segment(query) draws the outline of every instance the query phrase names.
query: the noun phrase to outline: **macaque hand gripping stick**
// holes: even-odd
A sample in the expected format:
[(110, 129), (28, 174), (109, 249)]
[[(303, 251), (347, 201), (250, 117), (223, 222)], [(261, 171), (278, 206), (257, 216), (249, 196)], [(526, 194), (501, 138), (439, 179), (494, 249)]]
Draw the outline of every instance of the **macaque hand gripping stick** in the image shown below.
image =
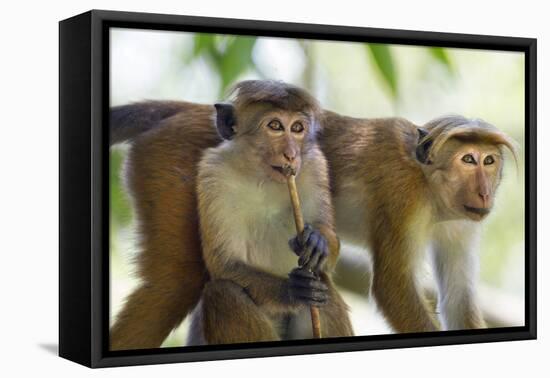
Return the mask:
[[(301, 234), (304, 229), (304, 222), (302, 212), (301, 212), (299, 196), (297, 191), (295, 179), (296, 173), (295, 169), (288, 165), (283, 166), (283, 172), (287, 179), (287, 183), (292, 206), (295, 220), (297, 234)], [(315, 306), (310, 306), (313, 336), (315, 338), (320, 338), (322, 337), (320, 321), (319, 308)]]

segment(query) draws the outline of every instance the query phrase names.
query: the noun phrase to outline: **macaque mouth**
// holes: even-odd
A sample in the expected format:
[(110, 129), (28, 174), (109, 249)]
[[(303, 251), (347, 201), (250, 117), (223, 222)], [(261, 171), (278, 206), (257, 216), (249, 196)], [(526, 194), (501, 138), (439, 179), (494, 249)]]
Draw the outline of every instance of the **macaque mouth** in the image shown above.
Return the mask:
[(288, 177), (292, 175), (296, 175), (296, 168), (294, 168), (289, 165), (285, 164), (284, 166), (271, 166), (272, 169), (278, 172), (283, 175), (283, 176)]
[(465, 210), (472, 213), (483, 216), (489, 214), (490, 210), (490, 208), (480, 208), (472, 207), (465, 205), (464, 206)]
[(272, 169), (280, 173), (280, 174), (284, 175), (284, 168), (280, 166), (271, 166)]

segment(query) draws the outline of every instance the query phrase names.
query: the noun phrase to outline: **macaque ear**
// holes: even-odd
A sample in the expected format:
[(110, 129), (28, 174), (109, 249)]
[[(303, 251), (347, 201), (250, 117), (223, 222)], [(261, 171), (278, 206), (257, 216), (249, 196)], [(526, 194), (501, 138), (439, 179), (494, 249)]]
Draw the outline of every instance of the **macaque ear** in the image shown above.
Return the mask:
[(430, 149), (433, 143), (432, 139), (425, 139), (429, 132), (423, 128), (418, 128), (418, 134), (419, 134), (417, 147), (416, 148), (416, 157), (419, 162), (423, 164), (431, 164), (429, 157)]
[(235, 133), (234, 127), (236, 124), (236, 119), (234, 106), (232, 104), (224, 103), (215, 103), (216, 113), (216, 124), (217, 130), (220, 136), (224, 139), (228, 140), (232, 139)]

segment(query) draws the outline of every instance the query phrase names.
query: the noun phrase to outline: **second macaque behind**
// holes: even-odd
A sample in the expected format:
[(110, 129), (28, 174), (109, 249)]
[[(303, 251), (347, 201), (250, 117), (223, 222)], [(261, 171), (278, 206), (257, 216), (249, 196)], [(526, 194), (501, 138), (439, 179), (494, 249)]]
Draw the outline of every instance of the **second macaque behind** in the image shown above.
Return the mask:
[[(334, 232), (333, 210), (330, 199), (327, 163), (316, 142), (319, 108), (316, 100), (303, 90), (291, 85), (269, 81), (246, 81), (235, 86), (231, 103), (216, 104), (216, 127), (225, 141), (217, 147), (208, 149), (200, 162), (197, 185), (200, 226), (204, 257), (211, 279), (204, 288), (200, 302), (194, 312), (188, 344), (216, 344), (312, 338), (309, 305), (320, 306), (321, 324), (324, 337), (353, 336), (347, 306), (335, 289), (330, 277), (339, 253), (339, 242)], [(297, 236), (283, 167), (289, 165), (297, 172), (296, 180), (306, 224), (304, 232)]]

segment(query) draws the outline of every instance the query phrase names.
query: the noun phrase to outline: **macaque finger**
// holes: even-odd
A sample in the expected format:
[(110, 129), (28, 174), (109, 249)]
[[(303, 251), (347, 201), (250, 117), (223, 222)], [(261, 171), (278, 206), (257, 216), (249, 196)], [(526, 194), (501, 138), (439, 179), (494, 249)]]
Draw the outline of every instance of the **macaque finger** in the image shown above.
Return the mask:
[(315, 269), (318, 263), (320, 256), (320, 254), (318, 246), (314, 246), (312, 250), (309, 260), (306, 261), (302, 266), (302, 268), (306, 269), (315, 273)]
[(325, 304), (328, 300), (328, 294), (324, 292), (320, 291), (314, 291), (309, 289), (303, 288), (296, 288), (293, 292), (293, 298), (298, 302), (304, 302), (309, 305), (314, 305), (316, 306)]
[(314, 280), (302, 281), (295, 281), (291, 283), (293, 288), (296, 289), (305, 289), (322, 292), (328, 292), (328, 287), (324, 283), (317, 279), (312, 279)]
[(294, 268), (289, 274), (289, 278), (297, 278), (312, 279), (316, 278), (314, 274), (311, 272), (304, 269), (300, 267), (296, 267), (298, 268)]
[[(291, 287), (297, 287), (306, 288), (323, 291), (328, 291), (328, 286), (320, 280), (313, 274), (311, 272), (307, 272), (307, 275), (295, 274), (291, 274), (289, 275)], [(302, 268), (298, 271), (304, 271)]]
[(299, 241), (302, 247), (304, 247), (307, 243), (312, 233), (314, 233), (314, 231), (313, 227), (309, 224), (306, 223), (304, 227), (304, 229), (298, 237), (299, 237)]
[(315, 268), (314, 272), (318, 274), (322, 272), (325, 268), (328, 261), (328, 253), (324, 253), (326, 254), (323, 254), (319, 260), (319, 261), (316, 268)]
[(303, 266), (308, 263), (311, 258), (315, 248), (319, 240), (320, 236), (317, 232), (312, 232), (307, 242), (298, 262), (298, 266)]
[(302, 251), (302, 248), (299, 242), (297, 237), (293, 237), (295, 238), (290, 239), (288, 243), (291, 250), (298, 256), (300, 256)]
[(317, 274), (321, 272), (326, 264), (328, 256), (328, 244), (326, 240), (327, 239), (322, 238), (321, 239), (318, 246), (316, 250), (316, 256), (317, 256), (315, 264), (312, 263), (310, 268), (313, 272)]

